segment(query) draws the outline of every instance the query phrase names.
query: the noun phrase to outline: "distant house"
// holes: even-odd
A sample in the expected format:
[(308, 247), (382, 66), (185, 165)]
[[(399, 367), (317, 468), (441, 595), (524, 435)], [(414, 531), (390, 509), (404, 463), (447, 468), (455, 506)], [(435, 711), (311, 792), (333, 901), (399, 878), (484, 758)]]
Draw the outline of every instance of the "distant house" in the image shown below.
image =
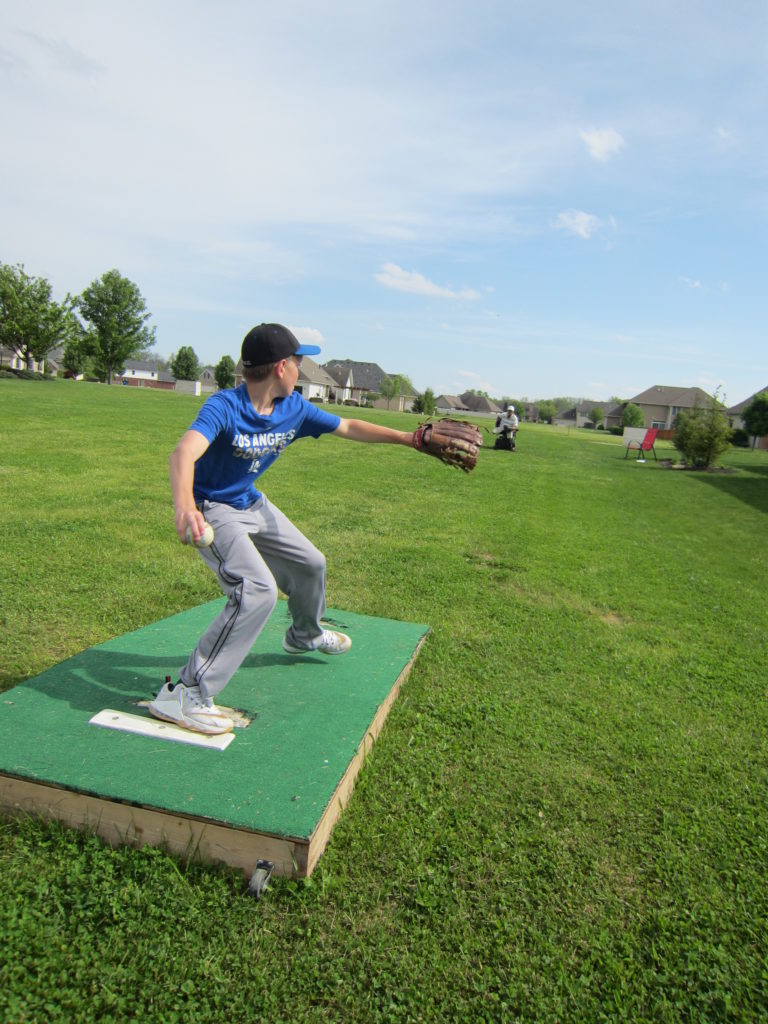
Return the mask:
[(693, 409), (696, 405), (709, 407), (713, 398), (699, 387), (686, 388), (656, 385), (631, 398), (631, 402), (639, 407), (643, 413), (645, 427), (668, 431), (673, 431), (676, 417), (680, 411)]
[(500, 404), (484, 395), (481, 395), (470, 392), (466, 392), (458, 397), (472, 413), (495, 416), (504, 411)]
[(295, 389), (307, 400), (317, 400), (327, 404), (330, 400), (330, 393), (336, 385), (334, 378), (321, 366), (307, 356), (303, 356)]
[(593, 422), (590, 418), (590, 413), (597, 407), (601, 408), (605, 416), (607, 406), (614, 404), (596, 401), (586, 400), (577, 405), (563, 411), (555, 415), (552, 420), (553, 425), (573, 427), (589, 427), (593, 426)]
[[(359, 404), (370, 404), (377, 408), (395, 411), (410, 411), (417, 393), (396, 396), (389, 400), (382, 397), (371, 398), (375, 395), (381, 396), (384, 378), (393, 379), (397, 374), (387, 373), (376, 363), (344, 359), (329, 361), (323, 367), (332, 377), (343, 395), (348, 393), (350, 399), (357, 400)], [(337, 401), (338, 391), (335, 391), (333, 401)], [(341, 401), (349, 400), (344, 396)]]
[(334, 385), (329, 394), (330, 401), (337, 404), (352, 403), (359, 406), (365, 404), (367, 389), (357, 384), (355, 367), (348, 361), (337, 362), (332, 361), (324, 364), (324, 368), (334, 380)]
[[(726, 412), (729, 418), (730, 425), (734, 428), (739, 429), (746, 429), (742, 417), (744, 411), (759, 394), (768, 392), (768, 386), (759, 390), (741, 402), (729, 408)], [(763, 449), (768, 449), (768, 437), (761, 437), (756, 442), (755, 447)]]
[(63, 361), (65, 345), (58, 345), (49, 351), (46, 355), (44, 360), (46, 372), (52, 375), (58, 374), (63, 368)]
[[(309, 356), (303, 356), (296, 385), (294, 390), (308, 400), (314, 400), (326, 403), (331, 401), (329, 396), (336, 383), (323, 367), (314, 362)], [(238, 360), (235, 370), (235, 386), (239, 386), (244, 381), (242, 360)]]
[(20, 357), (14, 349), (3, 346), (0, 346), (0, 367), (21, 370), (29, 369), (33, 372), (43, 373), (45, 367), (44, 360), (36, 361), (32, 360), (30, 365)]
[(521, 405), (516, 405), (516, 412), (520, 421), (533, 422), (538, 422), (538, 407), (536, 403), (525, 403)]
[(613, 428), (617, 428), (622, 426), (622, 418), (629, 401), (623, 401), (618, 403), (610, 402), (606, 403), (603, 407), (605, 415), (604, 425), (606, 430)]
[(201, 386), (201, 391), (207, 393), (215, 392), (218, 388), (215, 377), (215, 372), (214, 367), (206, 366), (201, 371), (197, 379)]
[(626, 403), (616, 403), (612, 401), (598, 401), (586, 400), (557, 414), (552, 421), (553, 425), (586, 428), (594, 426), (590, 415), (595, 408), (599, 407), (603, 412), (602, 426), (606, 429), (621, 425), (621, 416)]
[(447, 395), (441, 394), (435, 399), (435, 403), (437, 412), (444, 414), (463, 412), (469, 412), (469, 408), (464, 404), (459, 396)]
[(442, 414), (459, 413), (470, 413), (488, 416), (495, 416), (503, 411), (503, 407), (495, 401), (483, 395), (479, 395), (472, 392), (466, 392), (459, 396), (447, 395), (442, 394), (436, 398), (436, 410)]
[(379, 394), (383, 378), (388, 375), (377, 363), (344, 359), (330, 361), (324, 364), (324, 368), (336, 381), (337, 375), (341, 377), (348, 373), (354, 381), (354, 386), (364, 398), (371, 393)]
[(116, 383), (137, 387), (150, 387), (165, 390), (175, 390), (176, 380), (170, 372), (159, 369), (156, 363), (148, 361), (128, 361), (121, 374), (116, 374), (114, 379)]

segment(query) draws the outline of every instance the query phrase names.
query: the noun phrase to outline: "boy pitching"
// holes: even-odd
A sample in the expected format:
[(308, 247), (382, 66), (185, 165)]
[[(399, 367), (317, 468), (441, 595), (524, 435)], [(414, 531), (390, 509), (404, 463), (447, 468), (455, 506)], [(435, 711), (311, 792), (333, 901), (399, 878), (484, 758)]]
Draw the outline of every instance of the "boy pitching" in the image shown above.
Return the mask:
[(324, 629), (326, 567), (324, 555), (256, 488), (259, 478), (291, 442), (328, 433), (357, 442), (415, 445), (414, 434), (324, 412), (295, 392), (302, 356), (320, 353), (318, 346), (302, 345), (284, 325), (263, 323), (249, 331), (242, 344), (244, 384), (216, 393), (203, 404), (197, 416), (168, 459), (177, 534), (185, 544), (188, 527), (196, 541), (206, 521), (214, 528), (214, 541), (199, 553), (216, 576), (228, 603), (199, 639), (176, 683), (166, 683), (148, 709), (153, 716), (200, 733), (218, 734), (232, 730), (232, 720), (221, 714), (214, 702), (243, 661), (275, 607), (279, 590), (286, 594), (292, 622), (283, 639), (283, 648), (292, 655), (315, 650), (333, 656), (349, 650), (352, 640), (341, 632)]

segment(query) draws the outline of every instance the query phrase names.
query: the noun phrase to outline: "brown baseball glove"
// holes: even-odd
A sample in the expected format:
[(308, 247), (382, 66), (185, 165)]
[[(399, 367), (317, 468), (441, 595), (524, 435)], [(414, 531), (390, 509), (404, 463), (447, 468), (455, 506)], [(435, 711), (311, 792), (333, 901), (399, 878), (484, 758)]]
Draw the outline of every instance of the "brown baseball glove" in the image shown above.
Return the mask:
[(418, 450), (437, 457), (444, 463), (461, 469), (465, 472), (470, 472), (477, 463), (478, 449), (483, 443), (481, 430), (475, 425), (466, 421), (445, 418), (435, 422), (422, 423), (413, 434), (413, 446)]

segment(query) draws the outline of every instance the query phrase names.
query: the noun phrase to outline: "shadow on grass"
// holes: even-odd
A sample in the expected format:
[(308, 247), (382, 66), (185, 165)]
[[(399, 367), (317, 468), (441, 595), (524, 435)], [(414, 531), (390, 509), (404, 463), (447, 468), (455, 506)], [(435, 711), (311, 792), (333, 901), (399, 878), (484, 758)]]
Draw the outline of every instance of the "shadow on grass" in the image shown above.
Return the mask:
[(720, 475), (703, 472), (690, 474), (697, 480), (711, 486), (732, 497), (764, 513), (768, 513), (768, 483), (762, 477), (768, 476), (768, 466), (749, 470), (750, 475)]
[[(68, 659), (2, 693), (0, 703), (12, 704), (18, 701), (36, 700), (38, 695), (66, 703), (71, 709), (93, 714), (108, 706), (115, 709), (135, 713), (138, 702), (153, 699), (169, 675), (174, 682), (178, 677), (178, 671), (187, 661), (188, 653), (153, 655), (143, 655), (125, 651), (90, 648)], [(300, 660), (283, 652), (261, 653), (251, 652), (240, 668), (264, 670)], [(303, 658), (307, 665), (319, 659)], [(259, 686), (254, 678), (254, 692)]]

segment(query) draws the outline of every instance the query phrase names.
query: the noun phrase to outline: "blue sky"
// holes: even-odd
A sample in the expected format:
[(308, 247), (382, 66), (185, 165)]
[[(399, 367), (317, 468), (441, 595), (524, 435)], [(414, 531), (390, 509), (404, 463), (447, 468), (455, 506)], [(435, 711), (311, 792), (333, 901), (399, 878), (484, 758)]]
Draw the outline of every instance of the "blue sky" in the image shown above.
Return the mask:
[(0, 259), (50, 280), (57, 298), (80, 290), (113, 266), (138, 285), (152, 314), (161, 355), (190, 344), (204, 363), (239, 354), (240, 339), (255, 322), (281, 321), (324, 349), (319, 359), (366, 359), (443, 394), (477, 388), (499, 397), (629, 397), (654, 384), (720, 388), (731, 405), (768, 384), (766, 237), (768, 218), (768, 7), (762, 2), (517, 0), (344, 2), (112, 2), (0, 1), (0, 108), (4, 139), (0, 173)]

